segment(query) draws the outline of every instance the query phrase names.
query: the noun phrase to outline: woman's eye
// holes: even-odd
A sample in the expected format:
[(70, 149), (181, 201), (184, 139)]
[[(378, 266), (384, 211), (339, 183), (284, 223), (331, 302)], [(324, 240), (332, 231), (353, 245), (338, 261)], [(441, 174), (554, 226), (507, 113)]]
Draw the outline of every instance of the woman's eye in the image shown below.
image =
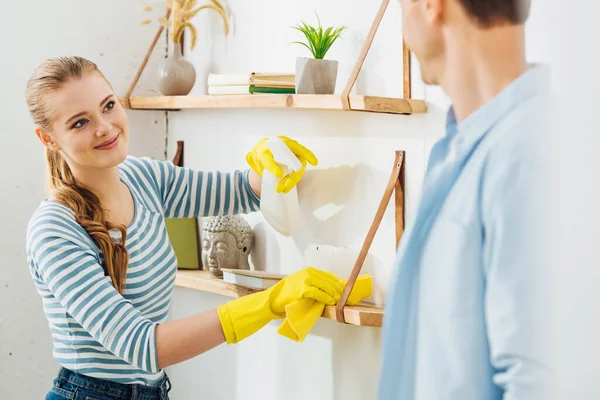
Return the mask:
[(111, 101), (107, 103), (105, 107), (104, 111), (108, 111), (113, 109), (115, 105), (115, 101)]
[(88, 120), (86, 119), (80, 119), (73, 124), (71, 128), (73, 129), (77, 129), (81, 128), (87, 124)]

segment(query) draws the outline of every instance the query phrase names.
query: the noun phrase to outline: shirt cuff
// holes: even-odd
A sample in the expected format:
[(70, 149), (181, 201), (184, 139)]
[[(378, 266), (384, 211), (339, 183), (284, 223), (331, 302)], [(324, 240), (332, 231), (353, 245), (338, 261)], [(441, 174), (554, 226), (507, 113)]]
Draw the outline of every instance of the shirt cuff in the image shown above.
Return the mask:
[(149, 340), (151, 344), (148, 355), (150, 364), (148, 370), (149, 372), (153, 373), (157, 373), (161, 371), (159, 367), (158, 354), (158, 350), (157, 352), (158, 347), (156, 333), (156, 329), (158, 325), (157, 323), (151, 325), (149, 332), (150, 337), (151, 336)]
[(250, 185), (249, 180), (249, 178), (250, 168), (243, 173), (244, 186), (246, 190), (250, 200), (252, 203), (254, 211), (255, 210), (259, 210), (260, 208), (260, 199), (256, 194)]

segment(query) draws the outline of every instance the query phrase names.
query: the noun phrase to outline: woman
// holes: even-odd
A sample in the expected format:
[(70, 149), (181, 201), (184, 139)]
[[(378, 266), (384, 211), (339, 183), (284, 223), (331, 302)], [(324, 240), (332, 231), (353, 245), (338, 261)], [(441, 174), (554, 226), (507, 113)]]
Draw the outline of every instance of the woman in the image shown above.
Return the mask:
[[(262, 171), (266, 167), (281, 178), (279, 190), (290, 190), (302, 176), (302, 170), (292, 176), (282, 176), (262, 140), (248, 155), (250, 171), (227, 173), (202, 172), (176, 167), (172, 163), (127, 157), (129, 135), (127, 118), (110, 85), (92, 62), (78, 57), (46, 59), (34, 72), (27, 85), (26, 98), (37, 136), (46, 148), (51, 190), (50, 198), (42, 202), (29, 223), (27, 239), (27, 260), (35, 285), (42, 298), (54, 345), (54, 356), (62, 367), (47, 399), (91, 398), (96, 399), (167, 399), (170, 384), (163, 369), (207, 351), (224, 342), (235, 343), (254, 333), (270, 321), (284, 316), (285, 305), (303, 298), (312, 298), (326, 304), (336, 304), (343, 288), (339, 277), (308, 267), (289, 276), (268, 290), (231, 301), (211, 311), (167, 323), (167, 317), (177, 267), (175, 255), (169, 243), (163, 218), (204, 216), (258, 211)], [(304, 165), (318, 162), (311, 152), (291, 139), (281, 137)]]

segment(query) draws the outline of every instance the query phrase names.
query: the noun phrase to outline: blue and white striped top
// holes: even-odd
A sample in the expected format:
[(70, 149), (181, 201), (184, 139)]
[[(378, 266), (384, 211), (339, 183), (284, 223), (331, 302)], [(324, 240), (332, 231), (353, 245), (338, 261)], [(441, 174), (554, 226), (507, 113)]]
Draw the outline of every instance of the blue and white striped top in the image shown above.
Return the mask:
[(163, 371), (158, 368), (155, 332), (156, 325), (166, 322), (177, 268), (176, 257), (168, 239), (164, 218), (212, 216), (253, 212), (259, 210), (259, 200), (248, 184), (248, 172), (236, 171), (232, 173), (200, 172), (178, 167), (170, 162), (128, 157), (119, 167), (120, 178), (130, 189), (135, 204), (135, 215), (127, 230), (126, 246), (130, 256), (124, 292), (122, 296), (113, 288), (110, 278), (105, 275), (101, 265), (102, 255), (92, 239), (76, 221), (72, 209), (52, 201), (43, 201), (29, 222), (27, 237), (27, 261), (37, 290), (41, 295), (54, 346), (53, 354), (58, 363), (66, 368), (88, 376), (124, 383), (156, 384), (163, 376)]

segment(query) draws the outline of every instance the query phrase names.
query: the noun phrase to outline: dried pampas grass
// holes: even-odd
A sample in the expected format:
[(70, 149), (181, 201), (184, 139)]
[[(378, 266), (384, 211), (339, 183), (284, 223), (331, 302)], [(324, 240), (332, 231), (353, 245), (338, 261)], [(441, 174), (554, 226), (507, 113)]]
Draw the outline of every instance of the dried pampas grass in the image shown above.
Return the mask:
[[(224, 33), (226, 37), (229, 32), (229, 21), (225, 9), (219, 0), (211, 0), (211, 4), (207, 4), (196, 7), (199, 0), (165, 0), (165, 5), (166, 9), (171, 11), (169, 19), (162, 17), (158, 18), (159, 23), (163, 26), (168, 29), (171, 40), (175, 43), (180, 43), (185, 30), (189, 30), (191, 42), (190, 46), (192, 50), (195, 48), (197, 40), (197, 31), (194, 25), (190, 22), (200, 11), (209, 9), (217, 12), (223, 21)], [(143, 11), (152, 11), (152, 6), (144, 6)], [(144, 20), (141, 24), (147, 24), (149, 20)]]

